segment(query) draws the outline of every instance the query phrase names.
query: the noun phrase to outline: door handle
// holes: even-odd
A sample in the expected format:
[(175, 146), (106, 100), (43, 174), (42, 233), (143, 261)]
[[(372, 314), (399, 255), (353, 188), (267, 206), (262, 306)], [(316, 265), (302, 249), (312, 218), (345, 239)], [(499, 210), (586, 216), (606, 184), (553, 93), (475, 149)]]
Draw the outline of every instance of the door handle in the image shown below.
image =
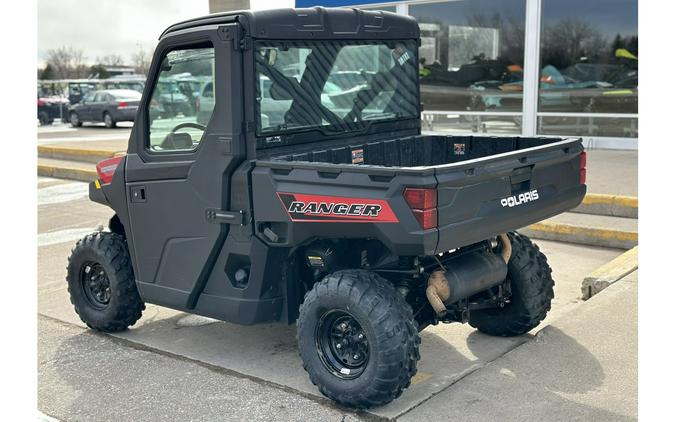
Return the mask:
[(136, 187), (131, 187), (130, 192), (130, 201), (133, 203), (139, 203), (146, 202), (146, 195), (145, 186), (134, 186)]

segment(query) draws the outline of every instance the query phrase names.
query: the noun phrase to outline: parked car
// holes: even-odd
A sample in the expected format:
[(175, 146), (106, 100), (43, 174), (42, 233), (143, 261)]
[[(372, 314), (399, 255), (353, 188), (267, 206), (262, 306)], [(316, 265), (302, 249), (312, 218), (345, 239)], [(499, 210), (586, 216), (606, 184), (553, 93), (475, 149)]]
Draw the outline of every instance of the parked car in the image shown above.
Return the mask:
[(59, 96), (49, 96), (47, 97), (38, 97), (37, 102), (37, 115), (40, 125), (51, 125), (55, 119), (60, 119), (64, 121), (68, 117), (69, 99)]
[(214, 87), (212, 82), (207, 82), (204, 86), (199, 97), (197, 98), (196, 103), (197, 123), (201, 124), (206, 126), (211, 117), (215, 104), (214, 91)]
[(69, 120), (72, 126), (77, 127), (81, 126), (85, 122), (103, 122), (107, 128), (114, 128), (119, 121), (134, 121), (141, 97), (141, 93), (134, 90), (128, 90), (120, 89), (118, 90), (102, 90), (90, 92), (85, 95), (79, 103), (71, 107), (69, 111)]

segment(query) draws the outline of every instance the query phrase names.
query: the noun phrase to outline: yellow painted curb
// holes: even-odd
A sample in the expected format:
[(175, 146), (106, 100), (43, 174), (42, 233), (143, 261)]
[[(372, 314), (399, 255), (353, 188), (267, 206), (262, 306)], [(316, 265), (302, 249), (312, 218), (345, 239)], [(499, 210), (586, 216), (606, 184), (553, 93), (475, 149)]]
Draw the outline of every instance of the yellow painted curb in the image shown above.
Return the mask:
[(529, 226), (522, 230), (526, 234), (536, 238), (599, 246), (627, 249), (631, 248), (637, 245), (638, 239), (638, 233), (629, 231), (597, 228), (544, 221)]
[(95, 180), (97, 177), (97, 172), (93, 169), (91, 170), (79, 168), (65, 167), (59, 167), (48, 165), (41, 165), (39, 164), (37, 169), (38, 171), (38, 176), (58, 178), (75, 180), (89, 182)]
[(638, 198), (636, 197), (616, 195), (599, 194), (595, 194), (589, 193), (583, 198), (582, 204), (587, 205), (612, 205), (631, 208), (638, 208)]
[(38, 145), (38, 157), (50, 158), (95, 163), (108, 158), (126, 154), (127, 151), (107, 149), (92, 149), (47, 145)]
[(593, 272), (584, 278), (581, 289), (582, 293), (582, 299), (586, 300), (637, 269), (638, 267), (638, 245), (631, 249), (593, 271)]
[(638, 197), (590, 193), (586, 195), (581, 204), (571, 211), (573, 212), (598, 215), (614, 216), (619, 217), (634, 218), (638, 217)]
[(49, 154), (57, 153), (64, 154), (72, 155), (89, 156), (100, 156), (105, 155), (111, 157), (116, 153), (108, 150), (86, 149), (79, 148), (61, 147), (57, 147), (41, 145), (38, 148), (38, 153)]

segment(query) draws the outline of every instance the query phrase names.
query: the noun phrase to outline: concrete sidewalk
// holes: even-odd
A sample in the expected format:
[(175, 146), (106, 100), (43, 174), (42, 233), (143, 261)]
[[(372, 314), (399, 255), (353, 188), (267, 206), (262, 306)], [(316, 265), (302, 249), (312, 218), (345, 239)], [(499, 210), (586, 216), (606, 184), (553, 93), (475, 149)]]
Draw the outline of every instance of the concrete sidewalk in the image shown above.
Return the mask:
[(400, 421), (425, 421), (448, 420), (477, 421), (495, 420), (504, 421), (622, 421), (637, 420), (638, 411), (637, 324), (637, 270), (581, 305), (565, 317), (553, 322), (538, 333), (533, 341), (527, 342), (447, 388), (430, 400), (403, 416)]
[(606, 150), (587, 150), (587, 180), (588, 192), (598, 194), (606, 194), (638, 197), (638, 151)]

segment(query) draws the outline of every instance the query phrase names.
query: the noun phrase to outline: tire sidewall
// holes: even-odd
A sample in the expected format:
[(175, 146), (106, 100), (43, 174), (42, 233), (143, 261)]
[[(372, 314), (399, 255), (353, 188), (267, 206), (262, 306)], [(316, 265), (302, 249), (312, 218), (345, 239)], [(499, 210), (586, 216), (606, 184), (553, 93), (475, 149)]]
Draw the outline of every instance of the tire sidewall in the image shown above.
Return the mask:
[(107, 128), (113, 128), (115, 125), (115, 123), (110, 113), (106, 112), (103, 115), (103, 119), (104, 123)]
[[(381, 346), (376, 341), (377, 337), (376, 332), (367, 315), (360, 307), (352, 301), (344, 297), (331, 295), (329, 296), (318, 296), (309, 309), (304, 309), (303, 322), (298, 331), (299, 350), (308, 372), (316, 377), (319, 384), (334, 392), (339, 391), (341, 395), (357, 395), (371, 384), (376, 375), (377, 361)], [(369, 359), (362, 374), (352, 379), (343, 379), (336, 376), (324, 365), (319, 354), (316, 332), (319, 320), (325, 313), (333, 310), (341, 310), (350, 313), (358, 322), (365, 333), (369, 347)]]
[(82, 125), (82, 122), (79, 117), (78, 113), (74, 112), (73, 111), (70, 115), (70, 122), (73, 127), (78, 127)]
[[(115, 311), (120, 305), (119, 301), (121, 296), (126, 293), (120, 291), (119, 269), (116, 270), (113, 265), (102, 250), (88, 246), (76, 247), (71, 256), (70, 263), (68, 267), (68, 280), (71, 299), (82, 319), (94, 326), (103, 325), (115, 316)], [(85, 264), (92, 261), (100, 264), (105, 271), (110, 283), (110, 302), (102, 309), (98, 309), (92, 306), (88, 297), (87, 297), (81, 282), (81, 273)]]

